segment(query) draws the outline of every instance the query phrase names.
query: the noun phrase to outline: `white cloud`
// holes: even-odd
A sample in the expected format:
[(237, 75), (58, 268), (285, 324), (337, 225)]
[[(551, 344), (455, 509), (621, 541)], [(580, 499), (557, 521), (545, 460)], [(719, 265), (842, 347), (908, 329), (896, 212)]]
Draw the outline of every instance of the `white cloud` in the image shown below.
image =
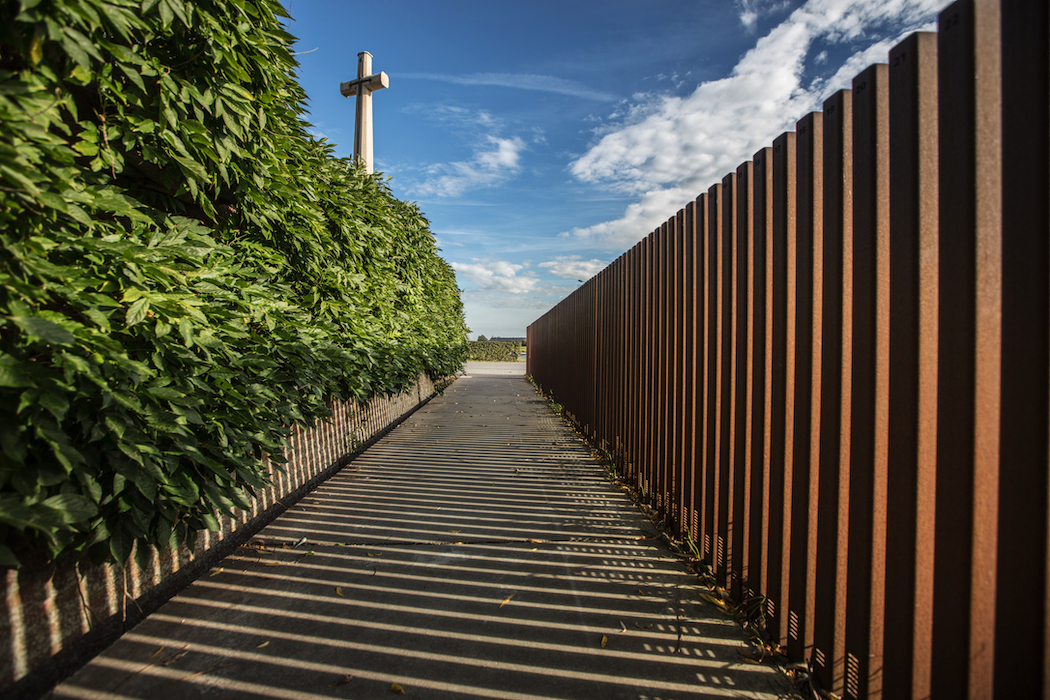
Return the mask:
[(736, 0), (739, 16), (741, 23), (747, 30), (751, 31), (755, 29), (759, 18), (765, 16), (787, 9), (790, 5), (790, 0)]
[[(816, 39), (829, 43), (861, 43), (872, 32), (890, 30), (897, 37), (928, 25), (935, 13), (946, 5), (948, 0), (810, 0), (758, 41), (739, 61), (728, 77), (703, 83), (689, 96), (640, 95), (623, 115), (617, 128), (606, 127), (597, 143), (570, 165), (570, 171), (577, 179), (636, 197), (621, 218), (562, 234), (600, 241), (614, 248), (633, 244), (671, 216), (690, 199), (719, 180), (811, 110), (818, 109), (825, 96), (849, 85), (853, 76), (875, 60), (886, 61), (886, 52), (898, 39), (882, 40), (856, 53), (832, 78), (803, 85), (805, 61)], [(742, 15), (779, 9), (775, 3), (739, 1)]]
[(518, 272), (525, 269), (524, 265), (500, 261), (482, 261), (476, 260), (471, 263), (452, 262), (451, 265), (456, 272), (472, 282), (481, 290), (507, 292), (518, 294), (529, 292), (535, 289), (538, 281), (534, 276), (517, 276)]
[(584, 260), (578, 255), (571, 255), (567, 256), (558, 256), (552, 261), (540, 263), (539, 267), (548, 269), (550, 273), (556, 276), (568, 279), (584, 281), (592, 277), (608, 265), (608, 263), (597, 259)]
[(568, 95), (577, 98), (601, 101), (614, 101), (619, 98), (615, 95), (591, 89), (575, 81), (553, 76), (529, 74), (491, 73), (481, 73), (460, 75), (455, 74), (407, 73), (399, 74), (399, 78), (432, 80), (464, 85), (488, 85)]
[(490, 135), (484, 140), (484, 145), (475, 149), (472, 160), (432, 165), (426, 169), (427, 178), (421, 183), (408, 188), (411, 194), (417, 196), (456, 197), (469, 190), (497, 186), (521, 170), (520, 160), (521, 152), (526, 149), (526, 144), (520, 137), (504, 138)]

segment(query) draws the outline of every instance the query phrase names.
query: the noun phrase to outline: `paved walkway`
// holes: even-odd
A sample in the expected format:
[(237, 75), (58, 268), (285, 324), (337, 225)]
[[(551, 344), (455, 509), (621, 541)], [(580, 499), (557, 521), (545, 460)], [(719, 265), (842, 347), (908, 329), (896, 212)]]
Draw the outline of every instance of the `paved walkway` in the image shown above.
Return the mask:
[(469, 363), (466, 375), (214, 569), (150, 616), (55, 691), (55, 698), (382, 698), (401, 693), (416, 698), (580, 699), (788, 698), (792, 688), (777, 670), (745, 662), (740, 653), (748, 645), (738, 627), (699, 597), (695, 579), (662, 544), (651, 525), (607, 479), (584, 446), (521, 376), (523, 364)]

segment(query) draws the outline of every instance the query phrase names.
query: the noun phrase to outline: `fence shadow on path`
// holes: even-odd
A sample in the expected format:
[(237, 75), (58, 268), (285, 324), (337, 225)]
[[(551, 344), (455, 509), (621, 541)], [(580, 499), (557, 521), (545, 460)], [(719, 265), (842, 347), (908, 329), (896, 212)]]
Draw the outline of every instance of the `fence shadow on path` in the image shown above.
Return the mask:
[(407, 696), (434, 698), (629, 698), (637, 700), (732, 697), (785, 698), (792, 687), (777, 670), (745, 660), (746, 641), (738, 627), (700, 597), (696, 580), (657, 538), (653, 527), (606, 477), (584, 446), (519, 375), (474, 364), (452, 386), (211, 571), (147, 619), (55, 691), (55, 698), (324, 698), (385, 697), (402, 689)]

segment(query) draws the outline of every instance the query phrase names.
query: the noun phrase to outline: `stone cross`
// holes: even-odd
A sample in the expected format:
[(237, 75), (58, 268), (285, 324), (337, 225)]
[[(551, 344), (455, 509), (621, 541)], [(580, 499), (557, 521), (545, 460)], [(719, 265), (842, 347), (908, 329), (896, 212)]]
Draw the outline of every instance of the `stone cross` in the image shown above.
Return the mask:
[(357, 96), (354, 150), (354, 160), (362, 162), (367, 173), (373, 173), (373, 138), (371, 93), (376, 90), (389, 87), (389, 79), (386, 73), (371, 74), (372, 55), (366, 51), (358, 54), (358, 79), (340, 83), (340, 92), (344, 97)]

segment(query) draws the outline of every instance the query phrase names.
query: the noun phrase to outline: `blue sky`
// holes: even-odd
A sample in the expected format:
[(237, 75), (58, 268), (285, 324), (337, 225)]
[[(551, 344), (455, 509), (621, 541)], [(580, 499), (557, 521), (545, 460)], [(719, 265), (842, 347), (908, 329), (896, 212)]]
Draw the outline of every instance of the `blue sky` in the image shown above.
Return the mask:
[(390, 88), (373, 94), (375, 164), (398, 198), (416, 202), (430, 222), (444, 258), (455, 267), (472, 336), (523, 336), (528, 325), (570, 292), (798, 120), (871, 63), (885, 62), (888, 49), (913, 30), (931, 30), (947, 0), (533, 0), (526, 2), (475, 0), (286, 0), (290, 21), (314, 133), (336, 144), (337, 155), (352, 156), (355, 100), (341, 97), (338, 83), (356, 78), (357, 52), (373, 53), (373, 71), (390, 75)]

